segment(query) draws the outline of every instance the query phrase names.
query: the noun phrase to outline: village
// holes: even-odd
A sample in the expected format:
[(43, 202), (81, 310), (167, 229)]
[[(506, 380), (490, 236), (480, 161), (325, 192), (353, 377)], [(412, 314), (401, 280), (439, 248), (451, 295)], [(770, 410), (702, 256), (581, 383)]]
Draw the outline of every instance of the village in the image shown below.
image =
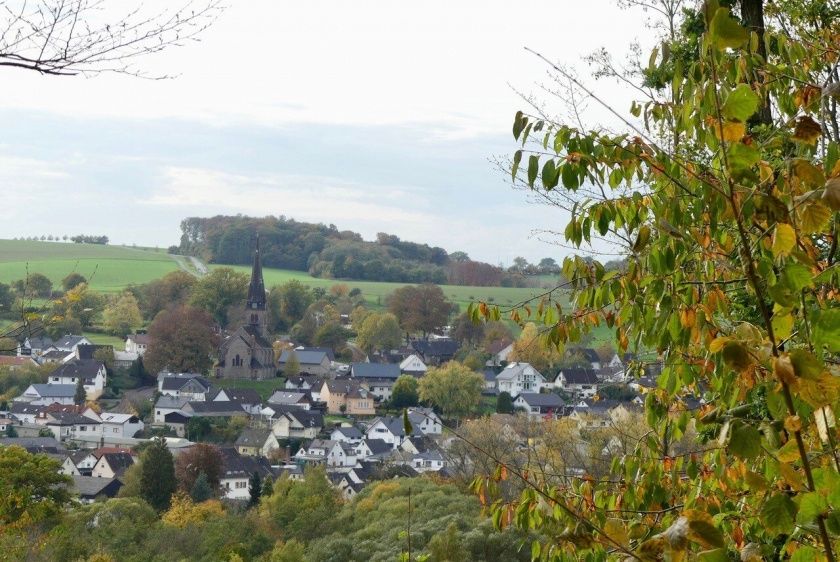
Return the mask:
[[(155, 374), (157, 385), (141, 394), (149, 404), (145, 417), (125, 400), (109, 411), (99, 403), (108, 385), (108, 368), (100, 358), (104, 347), (117, 369), (125, 369), (144, 357), (151, 340), (147, 333), (129, 334), (122, 350), (94, 344), (82, 335), (67, 335), (54, 341), (46, 335), (28, 337), (19, 343), (14, 356), (0, 356), (0, 366), (13, 370), (41, 364), (52, 368), (45, 383), (31, 384), (0, 413), (1, 445), (18, 444), (33, 453), (44, 453), (61, 462), (61, 472), (73, 478), (74, 492), (84, 502), (118, 495), (127, 471), (137, 462), (137, 451), (155, 437), (162, 437), (175, 458), (204, 440), (215, 443), (223, 460), (217, 494), (227, 501), (248, 501), (254, 481), (283, 478), (303, 479), (306, 466), (323, 466), (331, 482), (347, 500), (356, 495), (372, 480), (430, 473), (445, 479), (464, 466), (452, 466), (453, 443), (459, 443), (458, 425), (478, 412), (459, 420), (418, 402), (416, 395), (396, 404), (394, 389), (401, 377), (422, 381), (428, 371), (454, 361), (460, 344), (448, 335), (450, 327), (357, 362), (337, 362), (332, 348), (297, 345), (287, 339), (276, 357), (266, 329), (266, 296), (258, 248), (255, 253), (243, 323), (223, 339), (215, 365), (206, 373), (163, 370)], [(534, 422), (563, 419), (584, 430), (622, 424), (627, 417), (642, 412), (645, 392), (656, 385), (657, 362), (641, 365), (631, 354), (602, 357), (594, 348), (572, 348), (565, 354), (574, 360), (545, 373), (528, 363), (511, 359), (515, 344), (502, 341), (480, 370), (480, 401), (497, 407), (483, 413), (512, 429), (518, 417)], [(246, 383), (239, 389), (235, 381), (277, 380), (276, 389), (265, 399)], [(583, 475), (588, 467), (566, 467)], [(609, 445), (602, 452), (610, 457)]]

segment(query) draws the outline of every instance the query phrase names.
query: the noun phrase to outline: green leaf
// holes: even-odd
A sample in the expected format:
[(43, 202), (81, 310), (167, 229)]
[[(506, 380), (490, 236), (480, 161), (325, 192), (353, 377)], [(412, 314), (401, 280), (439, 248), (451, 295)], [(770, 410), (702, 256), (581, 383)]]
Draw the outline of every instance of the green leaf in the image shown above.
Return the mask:
[(799, 510), (796, 517), (796, 521), (801, 524), (807, 524), (813, 521), (820, 514), (828, 510), (828, 505), (825, 497), (815, 492), (811, 492), (800, 495)]
[(536, 155), (530, 155), (529, 158), (527, 176), (528, 174), (528, 185), (532, 188), (539, 172), (539, 157)]
[(527, 118), (523, 115), (522, 111), (518, 111), (515, 116), (513, 127), (513, 134), (515, 139), (518, 139), (527, 122)]
[(517, 150), (514, 154), (512, 167), (511, 174), (512, 180), (516, 181), (515, 180), (522, 157), (522, 150)]
[(727, 153), (729, 169), (732, 174), (736, 179), (744, 177), (752, 173), (752, 167), (756, 165), (760, 160), (760, 153), (754, 148), (741, 143), (733, 143), (729, 145)]
[(548, 159), (545, 163), (542, 170), (542, 182), (545, 189), (550, 190), (557, 186), (559, 178), (559, 170), (556, 169), (553, 159)]
[(742, 459), (751, 459), (756, 457), (762, 452), (761, 443), (761, 434), (757, 429), (749, 425), (737, 425), (732, 431), (728, 447), (731, 452)]
[(759, 98), (747, 84), (739, 84), (727, 97), (722, 108), (722, 112), (727, 119), (733, 119), (738, 121), (745, 122), (757, 111), (759, 104)]
[(775, 336), (779, 339), (786, 339), (791, 335), (794, 323), (794, 319), (791, 313), (775, 313), (772, 319), (772, 324)]
[(813, 287), (813, 277), (810, 269), (803, 265), (796, 263), (792, 263), (787, 266), (782, 274), (788, 287), (794, 292), (798, 292), (804, 288)]
[(725, 363), (734, 370), (742, 371), (751, 365), (752, 361), (746, 349), (741, 343), (734, 341), (728, 341), (723, 345), (722, 356)]
[(799, 377), (806, 379), (810, 379), (814, 380), (818, 379), (823, 372), (824, 368), (821, 362), (816, 357), (806, 350), (802, 349), (796, 349), (790, 352), (790, 359), (794, 369), (794, 373)]
[(797, 506), (790, 497), (782, 493), (778, 493), (771, 497), (761, 508), (760, 517), (766, 528), (772, 535), (784, 534), (788, 534), (793, 530), (797, 510)]
[(719, 49), (731, 48), (735, 49), (741, 47), (749, 38), (749, 32), (734, 19), (730, 15), (728, 8), (719, 8), (715, 13), (709, 25), (709, 34), (712, 44)]
[(820, 559), (819, 551), (811, 546), (803, 545), (798, 548), (790, 557), (790, 562), (813, 562), (816, 560)]
[(572, 164), (568, 162), (562, 166), (562, 181), (565, 188), (574, 190), (579, 187), (578, 177), (577, 172), (575, 168)]
[(541, 550), (541, 543), (537, 540), (533, 540), (531, 548), (531, 560), (538, 560), (540, 556)]
[(818, 347), (826, 346), (829, 352), (840, 352), (840, 309), (834, 309), (821, 311), (814, 322), (813, 333), (814, 342)]
[(698, 562), (729, 562), (730, 560), (727, 550), (724, 548), (716, 548), (718, 549), (710, 550), (698, 553), (697, 558)]

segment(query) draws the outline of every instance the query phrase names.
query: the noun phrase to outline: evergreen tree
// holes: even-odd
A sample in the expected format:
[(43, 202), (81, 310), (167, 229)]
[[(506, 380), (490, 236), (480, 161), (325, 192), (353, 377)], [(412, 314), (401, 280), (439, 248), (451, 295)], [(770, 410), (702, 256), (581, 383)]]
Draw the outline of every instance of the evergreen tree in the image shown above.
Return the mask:
[(74, 404), (79, 405), (84, 405), (86, 401), (87, 396), (84, 387), (83, 378), (79, 377), (77, 380), (76, 387), (74, 395)]
[(263, 482), (261, 493), (261, 497), (268, 497), (272, 495), (273, 491), (273, 480), (270, 475), (265, 478)]
[(514, 413), (514, 408), (511, 395), (507, 392), (503, 391), (497, 396), (496, 413)]
[(18, 437), (18, 433), (13, 425), (9, 424), (7, 427), (6, 432), (6, 436), (10, 438)]
[(171, 497), (176, 489), (176, 482), (173, 456), (166, 446), (166, 442), (161, 436), (152, 441), (151, 445), (143, 453), (141, 462), (140, 493), (141, 497), (157, 510), (162, 511), (169, 507)]
[(253, 507), (259, 504), (262, 491), (262, 480), (258, 472), (254, 472), (251, 476), (249, 480), (249, 488), (250, 498), (249, 505)]
[(190, 492), (190, 497), (194, 503), (199, 503), (211, 499), (213, 496), (213, 491), (210, 485), (209, 481), (205, 472), (201, 472), (196, 479)]

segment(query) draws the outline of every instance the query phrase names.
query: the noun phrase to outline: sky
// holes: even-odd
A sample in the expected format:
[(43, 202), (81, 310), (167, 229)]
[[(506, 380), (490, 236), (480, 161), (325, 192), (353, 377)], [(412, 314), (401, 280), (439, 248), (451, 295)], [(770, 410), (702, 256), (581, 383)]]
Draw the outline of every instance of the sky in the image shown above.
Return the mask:
[[(526, 46), (587, 76), (591, 72), (581, 57), (603, 46), (621, 59), (632, 41), (651, 42), (643, 13), (618, 9), (613, 0), (491, 1), (306, 0), (228, 0), (228, 7), (200, 41), (144, 58), (139, 65), (150, 74), (176, 76), (163, 81), (109, 74), (88, 77), (49, 77), (22, 70), (0, 70), (0, 185), (4, 186), (4, 203), (0, 208), (0, 238), (51, 234), (106, 234), (116, 243), (163, 247), (178, 243), (182, 218), (220, 214), (277, 215), (359, 231), (367, 240), (384, 231), (410, 240), (467, 252), (473, 259), (508, 264), (519, 254), (534, 262), (545, 256), (559, 258), (569, 253), (534, 232), (561, 228), (565, 218), (559, 210), (533, 204), (491, 161), (517, 150), (511, 132), (514, 112), (527, 106), (517, 93), (536, 94), (551, 110), (556, 103), (539, 87), (548, 81), (546, 64), (524, 50)], [(623, 109), (632, 97), (613, 83), (589, 81), (601, 96)], [(116, 22), (133, 1), (105, 3)], [(142, 8), (152, 14), (173, 4), (167, 0), (146, 0)], [(590, 107), (590, 123), (605, 125), (606, 113)]]

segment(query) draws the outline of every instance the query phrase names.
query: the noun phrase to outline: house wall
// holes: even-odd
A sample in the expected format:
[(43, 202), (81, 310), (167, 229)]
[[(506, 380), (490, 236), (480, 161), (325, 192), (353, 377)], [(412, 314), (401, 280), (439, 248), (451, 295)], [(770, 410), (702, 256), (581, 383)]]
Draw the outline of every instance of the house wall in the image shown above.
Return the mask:
[(228, 499), (250, 499), (249, 482), (249, 477), (237, 477), (233, 478), (223, 477), (220, 481), (220, 485), (224, 493), (224, 497)]

